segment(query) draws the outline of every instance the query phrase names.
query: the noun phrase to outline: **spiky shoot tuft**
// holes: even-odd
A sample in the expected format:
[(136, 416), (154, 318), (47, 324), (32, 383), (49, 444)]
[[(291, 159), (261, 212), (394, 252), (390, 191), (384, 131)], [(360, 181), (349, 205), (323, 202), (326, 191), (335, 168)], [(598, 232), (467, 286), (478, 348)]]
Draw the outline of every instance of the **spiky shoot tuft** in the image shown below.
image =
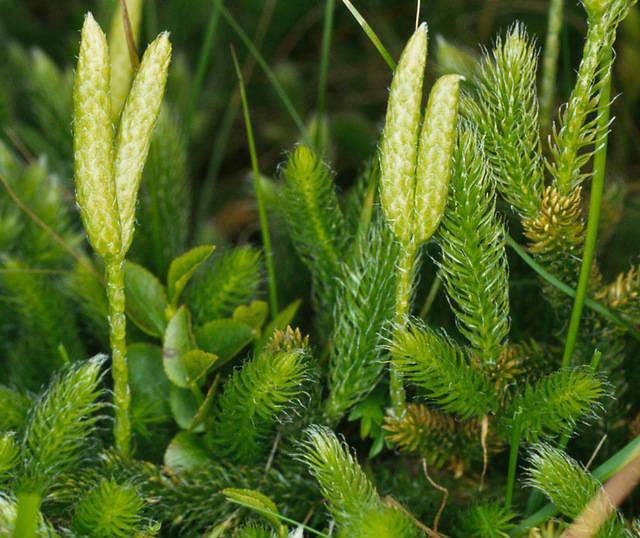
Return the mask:
[(299, 348), (285, 351), (273, 352), (266, 349), (244, 364), (242, 368), (236, 371), (226, 383), (214, 418), (212, 443), (217, 453), (235, 462), (247, 464), (254, 463), (264, 456), (269, 447), (268, 436), (273, 431), (276, 421), (297, 411), (301, 405), (311, 370), (307, 348)]
[(455, 153), (453, 174), (448, 204), (441, 230), (442, 259), (440, 263), (448, 296), (455, 312), (459, 328), (483, 363), (490, 365), (495, 364), (506, 341), (510, 328), (508, 287), (508, 273), (505, 246), (504, 228), (495, 211), (495, 191), (478, 133), (474, 129), (463, 126), (459, 131), (458, 145)]
[(72, 521), (72, 527), (74, 531), (82, 535), (88, 535), (98, 538), (127, 538), (138, 535), (143, 529), (144, 519), (141, 515), (144, 504), (135, 487), (118, 483), (110, 479), (105, 479), (78, 501)]
[(500, 193), (522, 217), (533, 218), (539, 213), (544, 179), (544, 171), (539, 132), (538, 102), (536, 92), (537, 52), (535, 44), (527, 35), (523, 26), (517, 23), (509, 30), (504, 38), (499, 37), (496, 42), (492, 54), (484, 53), (476, 81), (477, 85), (475, 96), (463, 99), (462, 112), (477, 128), (483, 139), (488, 160)]
[(74, 468), (84, 455), (83, 451), (99, 420), (103, 405), (98, 398), (103, 394), (100, 385), (105, 360), (104, 356), (98, 356), (88, 361), (74, 364), (68, 371), (53, 380), (47, 390), (35, 403), (28, 420), (24, 437), (24, 448), (27, 462), (24, 480), (24, 488), (33, 491), (44, 489), (61, 473)]
[(429, 397), (433, 399), (445, 410), (465, 418), (484, 415), (496, 409), (497, 403), (495, 390), (486, 375), (469, 363), (462, 349), (443, 333), (438, 333), (425, 326), (412, 325), (409, 329), (396, 331), (390, 346), (393, 363), (408, 379), (427, 391)]
[(349, 450), (332, 431), (325, 427), (315, 426), (306, 430), (306, 439), (302, 448), (301, 460), (307, 464), (311, 473), (317, 480), (323, 495), (329, 503), (329, 509), (339, 528), (339, 536), (345, 538), (351, 537), (382, 538), (414, 538), (419, 536), (419, 532), (409, 517), (399, 510), (385, 506), (373, 485), (366, 476)]

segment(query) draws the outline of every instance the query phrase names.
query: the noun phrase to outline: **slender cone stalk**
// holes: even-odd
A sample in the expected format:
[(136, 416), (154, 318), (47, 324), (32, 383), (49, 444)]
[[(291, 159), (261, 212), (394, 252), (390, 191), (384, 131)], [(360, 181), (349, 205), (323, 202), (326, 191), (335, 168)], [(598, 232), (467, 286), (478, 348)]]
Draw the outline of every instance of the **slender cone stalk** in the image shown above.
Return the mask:
[(122, 259), (116, 258), (110, 258), (105, 264), (109, 310), (110, 342), (112, 353), (112, 366), (114, 401), (116, 417), (114, 433), (117, 447), (121, 455), (126, 458), (130, 456), (130, 445), (131, 431), (130, 420), (128, 412), (131, 398), (128, 380), (125, 303), (124, 274), (124, 263)]

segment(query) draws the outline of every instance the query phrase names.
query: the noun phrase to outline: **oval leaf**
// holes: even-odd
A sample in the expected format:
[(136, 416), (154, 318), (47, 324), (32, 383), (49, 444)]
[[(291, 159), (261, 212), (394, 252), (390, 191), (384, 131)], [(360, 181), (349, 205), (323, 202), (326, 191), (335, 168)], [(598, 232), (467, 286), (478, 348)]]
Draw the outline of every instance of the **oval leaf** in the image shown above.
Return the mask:
[(252, 302), (250, 305), (242, 305), (237, 307), (234, 311), (232, 316), (233, 320), (249, 325), (259, 335), (268, 315), (268, 306), (266, 302), (257, 300)]
[(189, 471), (205, 465), (211, 461), (205, 446), (201, 439), (197, 436), (191, 433), (185, 432), (179, 432), (171, 441), (166, 450), (164, 457), (164, 462), (167, 467), (175, 472)]
[[(169, 392), (169, 400), (171, 411), (176, 422), (180, 428), (185, 429), (189, 428), (198, 409), (200, 404), (194, 395), (190, 390), (181, 388), (174, 385), (170, 385)], [(204, 431), (204, 424), (201, 423), (192, 430), (194, 432), (200, 432)]]
[(209, 322), (202, 326), (196, 329), (196, 340), (200, 348), (219, 357), (216, 367), (219, 367), (227, 363), (233, 358), (246, 346), (254, 339), (254, 333), (251, 327), (243, 323), (230, 319), (223, 319)]
[(182, 362), (186, 372), (189, 385), (202, 381), (205, 377), (207, 373), (218, 359), (216, 355), (197, 349), (193, 349), (185, 353), (182, 358)]
[(127, 261), (124, 268), (125, 276), (126, 308), (130, 319), (142, 330), (151, 336), (162, 337), (166, 326), (164, 312), (167, 305), (167, 298), (165, 288), (152, 273), (140, 265)]
[(195, 348), (191, 331), (191, 322), (188, 310), (183, 305), (176, 313), (170, 321), (165, 332), (164, 338), (163, 355), (163, 363), (165, 372), (170, 381), (178, 387), (187, 388), (190, 382), (190, 373), (184, 362), (184, 358), (185, 354)]
[(212, 245), (204, 245), (195, 248), (174, 259), (171, 263), (168, 274), (167, 281), (168, 293), (172, 304), (176, 305), (180, 295), (189, 280), (195, 272), (211, 255), (216, 247)]

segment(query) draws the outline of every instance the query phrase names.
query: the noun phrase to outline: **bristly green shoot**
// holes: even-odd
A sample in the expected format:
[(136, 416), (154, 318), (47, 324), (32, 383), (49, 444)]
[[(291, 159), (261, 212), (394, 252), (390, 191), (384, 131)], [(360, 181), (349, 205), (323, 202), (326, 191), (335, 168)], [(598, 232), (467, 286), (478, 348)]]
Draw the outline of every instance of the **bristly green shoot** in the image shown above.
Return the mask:
[(600, 128), (600, 118), (611, 103), (602, 103), (601, 95), (607, 83), (607, 74), (610, 70), (613, 62), (613, 56), (609, 53), (615, 41), (618, 26), (636, 0), (614, 0), (600, 1), (584, 0), (584, 5), (589, 18), (589, 26), (581, 62), (578, 70), (577, 81), (566, 106), (561, 112), (559, 128), (554, 125), (551, 149), (553, 157), (549, 167), (555, 184), (562, 194), (568, 194), (590, 177), (590, 173), (583, 170), (584, 166), (590, 161), (596, 148), (600, 146), (606, 131)]
[(295, 246), (302, 260), (310, 270), (313, 281), (313, 296), (319, 316), (319, 325), (327, 331), (331, 328), (331, 311), (335, 301), (337, 282), (342, 273), (342, 261), (346, 252), (346, 241), (344, 219), (339, 203), (331, 171), (315, 152), (307, 146), (299, 145), (290, 155), (282, 174), (284, 183), (281, 196), (288, 227)]
[(504, 38), (498, 38), (491, 54), (485, 53), (480, 65), (475, 82), (475, 93), (464, 98), (461, 111), (477, 128), (482, 137), (493, 177), (501, 194), (522, 218), (535, 218), (539, 212), (544, 184), (544, 171), (539, 132), (538, 106), (536, 90), (537, 56), (535, 44), (527, 35), (523, 26), (517, 23), (509, 30)]
[(99, 400), (103, 393), (101, 386), (105, 358), (100, 356), (88, 361), (75, 364), (62, 374), (53, 380), (47, 390), (36, 402), (29, 416), (24, 435), (22, 457), (24, 466), (18, 481), (19, 489), (23, 491), (42, 494), (64, 473), (75, 468), (84, 456), (84, 451), (105, 406)]
[[(545, 444), (540, 444), (531, 455), (528, 482), (533, 487), (544, 493), (563, 514), (570, 518), (576, 518), (601, 491), (602, 484), (574, 460), (560, 450)], [(596, 536), (613, 538), (624, 535), (623, 526), (619, 513), (612, 509), (612, 515), (599, 530)]]
[(306, 439), (302, 447), (301, 460), (308, 465), (311, 473), (317, 480), (323, 495), (329, 503), (329, 509), (338, 527), (341, 537), (382, 538), (417, 538), (420, 534), (416, 526), (406, 514), (395, 508), (385, 506), (379, 496), (374, 486), (364, 473), (348, 449), (330, 429), (319, 426), (312, 426), (306, 432)]
[(261, 178), (251, 120), (243, 76), (234, 50), (232, 47), (231, 52), (240, 90), (241, 99), (245, 123), (247, 138), (251, 161), (255, 194), (257, 202), (261, 232), (265, 253), (265, 262), (267, 270), (269, 292), (270, 312), (272, 319), (277, 316), (279, 309), (275, 269), (271, 244), (271, 238), (269, 230), (269, 224), (261, 182)]
[(507, 261), (506, 257), (504, 228), (495, 211), (495, 190), (477, 131), (464, 125), (459, 132), (458, 144), (454, 158), (454, 168), (447, 210), (443, 221), (439, 240), (442, 250), (441, 268), (446, 289), (461, 332), (470, 343), (482, 363), (488, 366), (495, 365), (508, 336), (510, 328)]
[(524, 391), (511, 402), (507, 415), (511, 417), (504, 426), (512, 428), (517, 421), (522, 429), (523, 438), (530, 442), (554, 435), (567, 434), (572, 432), (578, 422), (588, 422), (594, 418), (602, 405), (602, 401), (608, 394), (608, 389), (601, 379), (587, 367), (571, 369), (560, 370), (549, 375), (532, 384), (527, 384)]
[(242, 368), (236, 371), (224, 386), (214, 418), (212, 443), (217, 454), (238, 463), (251, 464), (264, 457), (269, 447), (268, 440), (276, 421), (289, 414), (295, 413), (301, 406), (305, 395), (306, 385), (312, 373), (308, 348), (299, 347), (288, 350), (276, 350), (266, 349), (244, 364)]
[(410, 381), (423, 388), (431, 398), (446, 411), (459, 415), (464, 418), (481, 417), (497, 409), (496, 391), (487, 376), (468, 361), (463, 350), (447, 336), (420, 325), (413, 325), (406, 329), (396, 331), (390, 346), (391, 355), (395, 365), (405, 376)]
[(397, 248), (390, 231), (380, 219), (376, 219), (368, 232), (356, 238), (357, 244), (354, 252), (343, 270), (343, 275), (339, 281), (334, 313), (333, 344), (331, 348), (328, 379), (329, 397), (326, 403), (326, 413), (332, 421), (337, 421), (347, 410), (360, 401), (375, 388), (384, 368), (381, 345), (388, 332), (387, 325), (394, 313), (394, 272), (397, 256)]
[(104, 479), (79, 500), (74, 513), (72, 523), (73, 530), (82, 535), (88, 534), (97, 538), (126, 538), (143, 533), (145, 520), (140, 514), (144, 507), (144, 503), (140, 495), (134, 486), (129, 484), (120, 484), (111, 479)]

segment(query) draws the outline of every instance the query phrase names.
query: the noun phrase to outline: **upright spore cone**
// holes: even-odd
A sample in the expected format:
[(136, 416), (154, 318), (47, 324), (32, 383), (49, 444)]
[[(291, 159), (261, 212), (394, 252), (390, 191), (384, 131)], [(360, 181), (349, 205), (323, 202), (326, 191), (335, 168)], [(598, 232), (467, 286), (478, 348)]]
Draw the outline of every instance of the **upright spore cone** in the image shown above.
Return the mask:
[(111, 111), (109, 56), (106, 37), (90, 12), (85, 18), (75, 79), (74, 96), (74, 130), (75, 174), (76, 196), (85, 228), (90, 241), (97, 253), (103, 257), (110, 257), (118, 254), (120, 250), (120, 224), (113, 172), (113, 128), (111, 122)]
[(408, 242), (411, 236), (414, 197), (415, 193), (415, 176), (418, 147), (417, 143), (420, 126), (423, 84), (427, 58), (427, 26), (423, 23), (410, 39), (402, 55), (395, 72), (391, 87), (380, 154), (381, 176), (380, 184), (382, 208), (396, 236), (403, 242)]

